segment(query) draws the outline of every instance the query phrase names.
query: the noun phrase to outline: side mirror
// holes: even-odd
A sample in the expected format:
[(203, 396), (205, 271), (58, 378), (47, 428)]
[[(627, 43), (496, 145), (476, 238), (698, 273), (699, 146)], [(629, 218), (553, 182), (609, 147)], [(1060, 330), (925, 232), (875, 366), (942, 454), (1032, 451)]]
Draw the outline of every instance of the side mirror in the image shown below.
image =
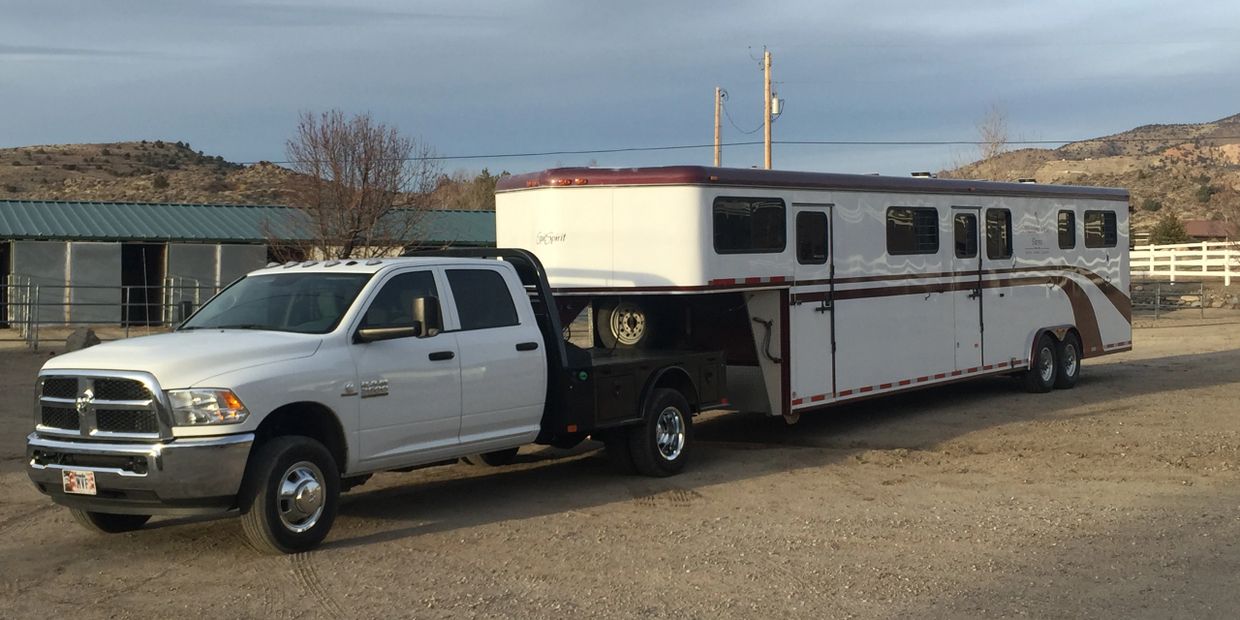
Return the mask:
[(421, 322), (416, 321), (411, 325), (388, 327), (374, 327), (362, 328), (357, 331), (354, 340), (359, 343), (365, 343), (395, 339), (421, 336), (423, 331)]
[(432, 296), (415, 297), (412, 302), (412, 314), (413, 320), (425, 328), (418, 336), (436, 336), (442, 329), (442, 321), (439, 300)]

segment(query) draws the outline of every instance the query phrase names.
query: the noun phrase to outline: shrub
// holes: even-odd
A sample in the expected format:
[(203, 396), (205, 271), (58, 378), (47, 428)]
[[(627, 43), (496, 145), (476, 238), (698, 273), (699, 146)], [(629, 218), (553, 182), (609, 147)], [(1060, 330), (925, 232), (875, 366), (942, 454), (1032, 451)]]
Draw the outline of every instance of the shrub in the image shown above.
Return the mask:
[(152, 186), (156, 189), (166, 189), (169, 185), (169, 181), (164, 175), (160, 174), (156, 174), (153, 178), (152, 182)]
[(74, 171), (76, 171), (79, 167), (75, 164), (62, 164), (61, 168), (65, 170)]
[(16, 185), (10, 184), (6, 184), (4, 187), (8, 193), (15, 193), (19, 191), (19, 189)]
[(1162, 207), (1162, 203), (1159, 201), (1152, 198), (1146, 198), (1141, 204), (1141, 209), (1145, 211), (1152, 212), (1159, 211)]
[(103, 149), (102, 147), (101, 153), (102, 155), (107, 156), (111, 155), (111, 152), (109, 148), (104, 147)]
[(1197, 201), (1204, 204), (1210, 202), (1212, 196), (1217, 190), (1213, 187), (1204, 183), (1203, 185), (1199, 186), (1195, 193)]
[(1156, 245), (1160, 245), (1182, 243), (1186, 243), (1191, 241), (1181, 221), (1173, 213), (1168, 213), (1161, 218), (1151, 230), (1149, 238), (1149, 243)]
[(23, 165), (20, 160), (15, 160), (11, 162), (12, 167), (13, 166), (21, 166)]

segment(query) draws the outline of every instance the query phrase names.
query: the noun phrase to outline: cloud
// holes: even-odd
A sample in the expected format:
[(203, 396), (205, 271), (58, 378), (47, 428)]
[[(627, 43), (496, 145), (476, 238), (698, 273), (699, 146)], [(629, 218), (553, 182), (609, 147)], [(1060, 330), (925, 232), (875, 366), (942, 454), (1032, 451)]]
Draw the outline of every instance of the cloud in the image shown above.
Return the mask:
[(119, 57), (152, 57), (157, 55), (150, 52), (129, 50), (97, 49), (47, 46), (0, 44), (0, 56), (35, 57), (92, 57), (96, 58)]

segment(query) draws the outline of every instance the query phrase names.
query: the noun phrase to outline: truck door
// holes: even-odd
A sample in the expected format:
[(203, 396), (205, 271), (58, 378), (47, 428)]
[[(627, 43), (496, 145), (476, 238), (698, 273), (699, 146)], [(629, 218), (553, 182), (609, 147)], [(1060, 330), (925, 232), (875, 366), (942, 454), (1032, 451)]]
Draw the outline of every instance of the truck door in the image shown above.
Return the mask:
[(833, 280), (831, 205), (794, 204), (795, 224), (795, 266), (789, 319), (791, 324), (790, 341), (792, 359), (784, 362), (790, 364), (792, 409), (811, 407), (834, 396), (834, 349)]
[[(422, 337), (409, 337), (349, 345), (358, 375), (353, 393), (359, 397), (359, 459), (363, 466), (381, 466), (385, 463), (396, 465), (433, 459), (439, 452), (453, 453), (457, 450), (461, 410), (461, 386), (460, 363), (456, 334), (442, 331), (435, 325), (426, 325)], [(357, 328), (407, 326), (413, 319), (413, 300), (419, 297), (440, 297), (441, 287), (433, 268), (398, 272), (388, 276), (371, 299)]]
[(952, 207), (954, 238), (953, 269), (955, 328), (955, 369), (965, 371), (971, 368), (976, 369), (982, 366), (983, 350), (982, 298), (981, 279), (981, 259), (979, 251), (979, 207)]
[(526, 297), (526, 293), (513, 274), (507, 280), (498, 268), (480, 267), (445, 268), (456, 319), (462, 378), (462, 412), (459, 433), (462, 444), (477, 446), (480, 451), (488, 450), (487, 442), (503, 443), (503, 447), (532, 441), (539, 433), (546, 390), (546, 353), (542, 335)]

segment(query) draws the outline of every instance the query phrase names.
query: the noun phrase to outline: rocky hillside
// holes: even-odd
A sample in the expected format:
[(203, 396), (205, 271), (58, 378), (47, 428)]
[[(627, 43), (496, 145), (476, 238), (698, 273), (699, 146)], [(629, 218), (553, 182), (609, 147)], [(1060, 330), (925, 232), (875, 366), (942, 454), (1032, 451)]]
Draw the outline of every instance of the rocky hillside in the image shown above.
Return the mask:
[(0, 149), (0, 198), (120, 201), (238, 203), (251, 204), (275, 204), (281, 202), (281, 182), (289, 171), (270, 164), (243, 166), (193, 150), (188, 144), (140, 141), (104, 144), (80, 144), (37, 146)]
[(1163, 214), (1172, 213), (1183, 219), (1218, 219), (1236, 221), (1240, 216), (1240, 114), (1209, 123), (1142, 126), (1122, 133), (1068, 144), (1056, 149), (1018, 149), (941, 173), (944, 177), (1012, 180), (1032, 178), (1041, 183), (1124, 187), (1132, 191), (1133, 230), (1146, 230)]

